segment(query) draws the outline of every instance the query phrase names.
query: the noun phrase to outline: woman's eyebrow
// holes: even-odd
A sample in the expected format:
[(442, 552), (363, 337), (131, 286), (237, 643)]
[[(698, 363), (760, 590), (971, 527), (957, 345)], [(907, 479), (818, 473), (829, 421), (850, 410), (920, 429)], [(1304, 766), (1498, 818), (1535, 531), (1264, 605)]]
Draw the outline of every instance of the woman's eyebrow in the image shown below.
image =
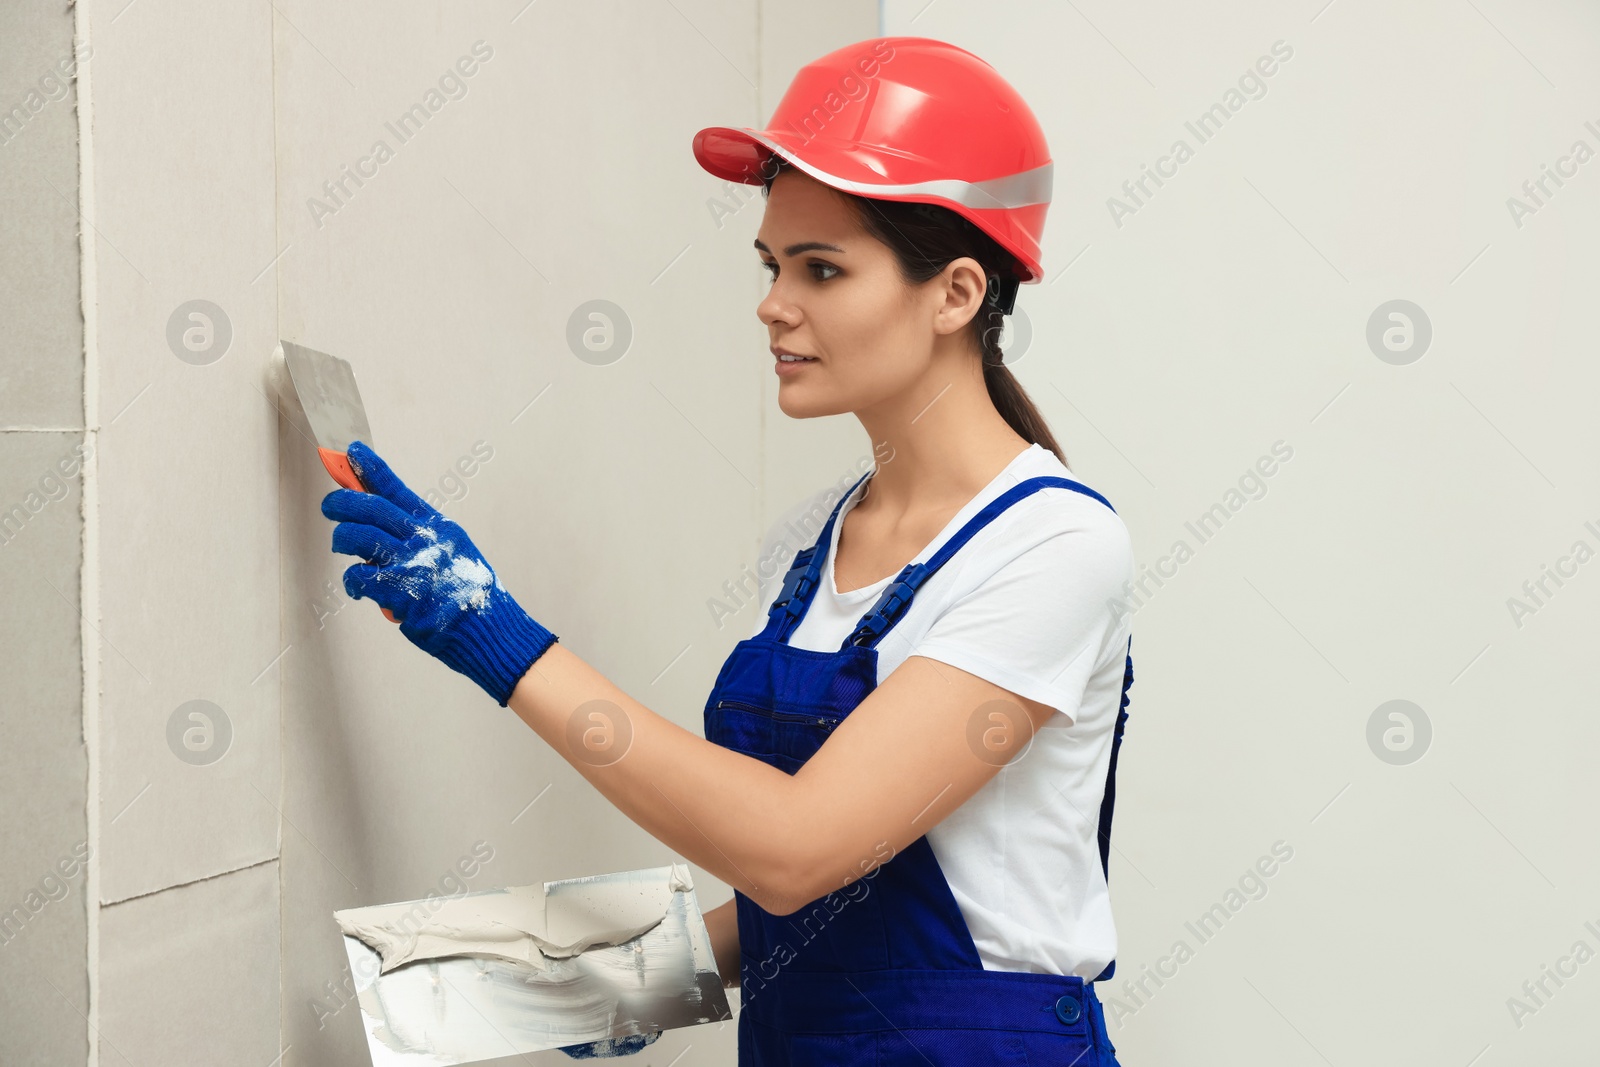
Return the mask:
[[(784, 248), (784, 255), (792, 257), (806, 251), (819, 250), (843, 253), (845, 250), (837, 246), (822, 242), (811, 241), (794, 244)], [(771, 251), (761, 240), (757, 239), (754, 242), (754, 247), (759, 250), (771, 254)]]

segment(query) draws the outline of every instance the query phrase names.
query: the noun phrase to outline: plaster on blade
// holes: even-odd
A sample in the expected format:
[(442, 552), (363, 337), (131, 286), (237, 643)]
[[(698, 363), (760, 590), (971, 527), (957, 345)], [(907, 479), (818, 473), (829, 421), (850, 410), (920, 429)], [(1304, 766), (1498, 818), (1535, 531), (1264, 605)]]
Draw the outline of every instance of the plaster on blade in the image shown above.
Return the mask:
[[(466, 904), (454, 918), (477, 915), (473, 921), (452, 928), (438, 897), (334, 913), (345, 930), (376, 918), (393, 932), (427, 929), (432, 942), (410, 962), (385, 970), (386, 960), (359, 936), (343, 937), (374, 1066), (458, 1064), (731, 1019), (731, 1013), (687, 866), (675, 865), (547, 883), (464, 894), (446, 902)], [(535, 894), (544, 898), (543, 919), (526, 906)], [(646, 930), (618, 943), (604, 943), (639, 926)], [(455, 956), (436, 952), (445, 942), (455, 942)], [(512, 937), (511, 927), (530, 926), (527, 936)], [(499, 927), (485, 924), (496, 918), (511, 920)]]

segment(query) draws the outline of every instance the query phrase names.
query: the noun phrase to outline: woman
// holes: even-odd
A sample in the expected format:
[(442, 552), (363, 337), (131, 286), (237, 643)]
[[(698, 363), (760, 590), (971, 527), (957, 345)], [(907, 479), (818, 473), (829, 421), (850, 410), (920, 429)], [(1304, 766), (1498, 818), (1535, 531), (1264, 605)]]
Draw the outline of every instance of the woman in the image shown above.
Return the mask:
[(339, 489), (325, 499), (335, 550), (365, 557), (346, 572), (346, 589), (392, 611), (406, 636), (509, 706), (622, 811), (664, 843), (735, 887), (735, 899), (705, 915), (726, 984), (740, 984), (739, 1063), (785, 1065), (1051, 1063), (1115, 1067), (1094, 980), (1111, 976), (1115, 941), (1105, 877), (1117, 752), (1132, 674), (1129, 615), (1116, 607), (1134, 570), (1127, 530), (1102, 496), (1073, 479), (1045, 423), (1001, 360), (997, 342), (1018, 284), (1040, 280), (1038, 242), (1049, 197), (1050, 156), (1024, 101), (984, 61), (952, 45), (921, 38), (884, 38), (842, 48), (801, 70), (765, 131), (708, 128), (695, 136), (695, 156), (714, 175), (762, 186), (768, 202), (755, 245), (773, 284), (756, 311), (769, 330), (782, 411), (796, 419), (848, 412), (859, 418), (881, 462), (842, 493), (831, 487), (802, 501), (769, 530), (761, 559), (785, 559), (786, 535), (804, 520), (822, 527), (768, 591), (755, 631), (728, 656), (706, 705), (704, 740), (648, 710), (571, 652), (511, 598), (463, 530), (417, 497), (362, 443), (349, 450), (370, 495)]

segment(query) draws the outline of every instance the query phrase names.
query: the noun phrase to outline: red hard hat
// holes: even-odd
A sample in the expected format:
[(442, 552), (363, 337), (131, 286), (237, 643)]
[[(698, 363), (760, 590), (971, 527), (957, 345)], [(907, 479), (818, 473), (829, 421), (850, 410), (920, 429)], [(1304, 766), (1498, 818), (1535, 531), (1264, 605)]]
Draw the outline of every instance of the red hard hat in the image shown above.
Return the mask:
[(939, 205), (951, 209), (980, 228), (1016, 258), (1020, 282), (1041, 281), (1040, 240), (1051, 193), (1053, 165), (1039, 122), (1017, 92), (986, 61), (948, 42), (919, 37), (887, 37), (857, 42), (821, 57), (799, 70), (764, 130), (710, 126), (695, 134), (692, 151), (705, 170), (725, 180), (762, 185), (763, 167), (774, 153), (820, 182), (847, 193), (879, 199)]

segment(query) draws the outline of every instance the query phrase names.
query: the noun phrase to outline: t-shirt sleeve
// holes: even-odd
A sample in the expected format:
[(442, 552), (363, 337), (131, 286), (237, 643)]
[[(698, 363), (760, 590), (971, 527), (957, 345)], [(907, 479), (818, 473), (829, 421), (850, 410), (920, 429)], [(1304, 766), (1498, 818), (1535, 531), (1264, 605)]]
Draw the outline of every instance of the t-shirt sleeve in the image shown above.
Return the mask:
[(938, 660), (983, 678), (1019, 696), (1051, 706), (1075, 723), (1089, 679), (1113, 642), (1124, 642), (1130, 625), (1127, 614), (1114, 608), (1133, 572), (1131, 540), (1120, 518), (1111, 512), (1087, 521), (1083, 510), (1059, 509), (1049, 520), (1055, 532), (1032, 538), (1027, 547), (947, 607), (908, 654)]

